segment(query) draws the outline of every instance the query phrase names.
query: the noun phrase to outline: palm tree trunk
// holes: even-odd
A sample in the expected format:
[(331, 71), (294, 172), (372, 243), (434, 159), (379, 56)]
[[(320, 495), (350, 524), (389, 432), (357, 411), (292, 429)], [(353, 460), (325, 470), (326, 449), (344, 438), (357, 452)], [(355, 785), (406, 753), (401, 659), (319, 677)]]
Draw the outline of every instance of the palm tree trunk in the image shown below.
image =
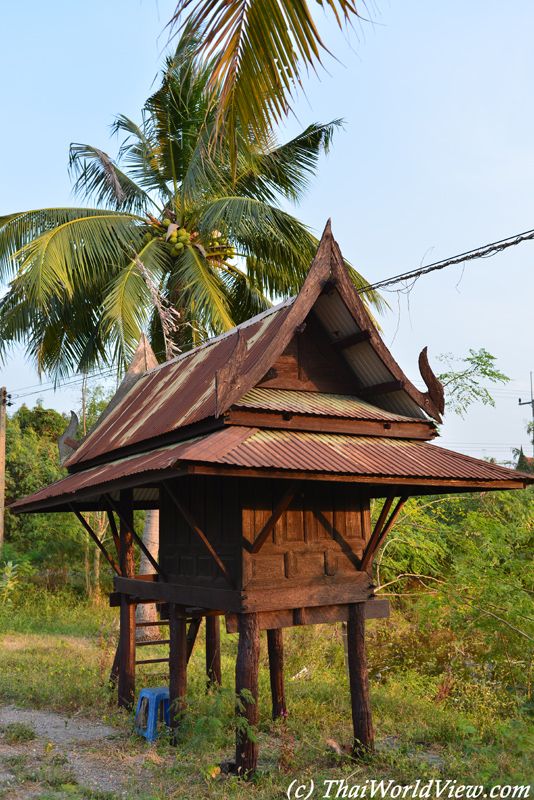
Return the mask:
[(90, 559), (89, 540), (89, 536), (86, 532), (85, 537), (85, 546), (84, 561), (85, 583), (87, 594), (90, 597), (92, 593), (91, 578)]
[[(147, 510), (145, 520), (143, 536), (143, 542), (154, 559), (157, 559), (159, 548), (159, 510), (155, 509), (153, 510)], [(140, 603), (137, 607), (136, 612), (136, 622), (155, 622), (158, 618), (155, 604)], [(160, 635), (158, 626), (148, 626), (146, 627), (137, 628), (136, 641), (159, 639)], [(153, 568), (143, 552), (140, 563), (140, 574), (148, 574), (153, 572)]]
[(95, 548), (94, 552), (93, 565), (93, 570), (94, 590), (98, 598), (100, 594), (100, 560), (101, 552), (99, 548)]

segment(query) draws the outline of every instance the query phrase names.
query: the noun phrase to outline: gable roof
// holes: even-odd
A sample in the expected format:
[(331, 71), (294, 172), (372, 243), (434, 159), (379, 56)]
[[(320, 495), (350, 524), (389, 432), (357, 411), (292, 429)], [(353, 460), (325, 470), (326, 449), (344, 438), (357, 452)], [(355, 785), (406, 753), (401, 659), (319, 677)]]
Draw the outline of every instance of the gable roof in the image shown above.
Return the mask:
[(430, 369), (424, 349), (420, 357), (420, 370), (429, 391), (421, 393), (404, 375), (377, 333), (354, 287), (328, 224), (307, 278), (299, 294), (230, 331), (162, 365), (157, 366), (146, 337), (142, 337), (135, 358), (112, 402), (66, 464), (72, 474), (9, 506), (16, 512), (98, 509), (108, 493), (116, 499), (121, 488), (131, 487), (138, 507), (158, 507), (158, 483), (167, 478), (190, 474), (216, 474), (368, 483), (373, 496), (380, 497), (401, 486), (412, 494), (421, 494), (524, 487), (534, 481), (532, 476), (440, 448), (426, 442), (438, 433), (430, 417), (439, 421), (443, 406), (443, 388)]
[[(388, 414), (406, 419), (426, 420), (429, 416), (438, 421), (443, 407), (443, 389), (432, 373), (424, 350), (420, 361), (422, 374), (429, 389), (425, 394), (419, 391), (404, 374), (381, 339), (355, 289), (328, 222), (308, 275), (298, 295), (192, 350), (147, 371), (142, 370), (126, 379), (103, 416), (65, 464), (70, 471), (78, 470), (91, 463), (114, 459), (126, 449), (138, 452), (152, 449), (161, 443), (161, 437), (205, 420), (217, 420), (234, 405), (240, 405), (264, 378), (296, 336), (304, 330), (311, 314), (319, 326), (324, 348), (329, 349), (331, 359), (337, 359), (353, 383), (351, 394), (363, 397), (374, 410), (375, 418), (388, 418)], [(346, 405), (329, 400), (331, 416), (352, 416)]]

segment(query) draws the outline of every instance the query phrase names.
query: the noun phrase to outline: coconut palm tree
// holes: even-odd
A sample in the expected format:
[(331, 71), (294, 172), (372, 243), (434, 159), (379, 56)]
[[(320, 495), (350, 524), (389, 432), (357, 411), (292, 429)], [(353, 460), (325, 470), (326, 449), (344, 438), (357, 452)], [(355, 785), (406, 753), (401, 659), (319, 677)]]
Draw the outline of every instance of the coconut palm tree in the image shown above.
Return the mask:
[[(219, 98), (208, 90), (213, 65), (198, 57), (199, 40), (186, 32), (172, 57), (167, 59), (159, 88), (146, 102), (140, 125), (121, 115), (114, 122), (114, 131), (124, 137), (115, 162), (101, 149), (83, 144), (71, 144), (70, 165), (76, 195), (93, 202), (93, 207), (47, 209), (14, 214), (0, 219), (0, 281), (9, 282), (9, 290), (0, 301), (0, 356), (15, 342), (22, 343), (38, 369), (60, 380), (75, 371), (85, 371), (109, 361), (121, 369), (129, 362), (142, 331), (147, 331), (160, 360), (269, 307), (271, 297), (287, 296), (299, 290), (318, 242), (304, 225), (278, 206), (281, 200), (297, 202), (307, 188), (322, 150), (327, 150), (339, 121), (311, 125), (292, 141), (278, 146), (271, 131), (259, 138), (238, 128), (235, 176), (229, 165), (229, 145), (224, 141), (212, 142)], [(366, 282), (353, 270), (356, 285)], [(375, 293), (370, 302), (381, 305)]]

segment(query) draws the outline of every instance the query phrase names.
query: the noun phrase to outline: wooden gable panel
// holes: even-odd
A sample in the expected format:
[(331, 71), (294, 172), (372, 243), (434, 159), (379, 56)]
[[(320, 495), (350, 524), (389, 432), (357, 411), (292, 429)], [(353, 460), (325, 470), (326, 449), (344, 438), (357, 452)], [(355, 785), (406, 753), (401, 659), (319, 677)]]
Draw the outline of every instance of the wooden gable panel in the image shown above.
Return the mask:
[(265, 388), (272, 388), (345, 394), (357, 394), (360, 387), (358, 381), (344, 359), (333, 349), (326, 333), (314, 315), (310, 313), (306, 319), (304, 331), (294, 335), (284, 351), (274, 363), (264, 379), (258, 384)]

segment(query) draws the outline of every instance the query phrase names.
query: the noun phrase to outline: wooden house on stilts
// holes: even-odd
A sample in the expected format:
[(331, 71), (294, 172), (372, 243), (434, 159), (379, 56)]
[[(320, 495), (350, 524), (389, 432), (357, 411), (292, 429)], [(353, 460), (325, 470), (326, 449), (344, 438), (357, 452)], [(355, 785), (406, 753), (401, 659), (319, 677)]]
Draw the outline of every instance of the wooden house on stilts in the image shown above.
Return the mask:
[[(224, 614), (227, 631), (239, 632), (235, 693), (247, 689), (257, 701), (260, 630), (267, 630), (274, 717), (285, 707), (282, 630), (286, 627), (344, 620), (347, 624), (349, 674), (355, 744), (369, 749), (373, 742), (364, 632), (365, 618), (388, 616), (388, 603), (373, 596), (372, 561), (407, 500), (412, 495), (521, 488), (534, 478), (431, 445), (444, 405), (442, 386), (432, 373), (423, 349), (419, 366), (428, 391), (420, 392), (405, 376), (376, 331), (354, 287), (328, 224), (300, 294), (174, 360), (158, 365), (144, 337), (121, 387), (95, 427), (66, 461), (68, 476), (11, 506), (17, 512), (73, 511), (91, 535), (84, 511), (106, 509), (114, 533), (117, 557), (102, 549), (116, 573), (112, 602), (120, 606), (118, 702), (131, 707), (135, 690), (135, 607), (140, 601), (168, 603), (170, 634), (169, 674), (174, 726), (185, 708), (187, 660), (200, 619), (206, 620), (206, 663), (211, 679), (220, 680), (219, 617)], [(160, 508), (160, 550), (151, 575), (135, 575), (134, 546), (143, 546), (133, 524), (133, 509)], [(255, 770), (258, 746), (239, 727), (236, 763), (241, 774)], [(257, 719), (257, 703), (244, 702), (240, 712), (253, 727)], [(371, 525), (370, 501), (376, 497), (384, 502), (377, 521)]]

